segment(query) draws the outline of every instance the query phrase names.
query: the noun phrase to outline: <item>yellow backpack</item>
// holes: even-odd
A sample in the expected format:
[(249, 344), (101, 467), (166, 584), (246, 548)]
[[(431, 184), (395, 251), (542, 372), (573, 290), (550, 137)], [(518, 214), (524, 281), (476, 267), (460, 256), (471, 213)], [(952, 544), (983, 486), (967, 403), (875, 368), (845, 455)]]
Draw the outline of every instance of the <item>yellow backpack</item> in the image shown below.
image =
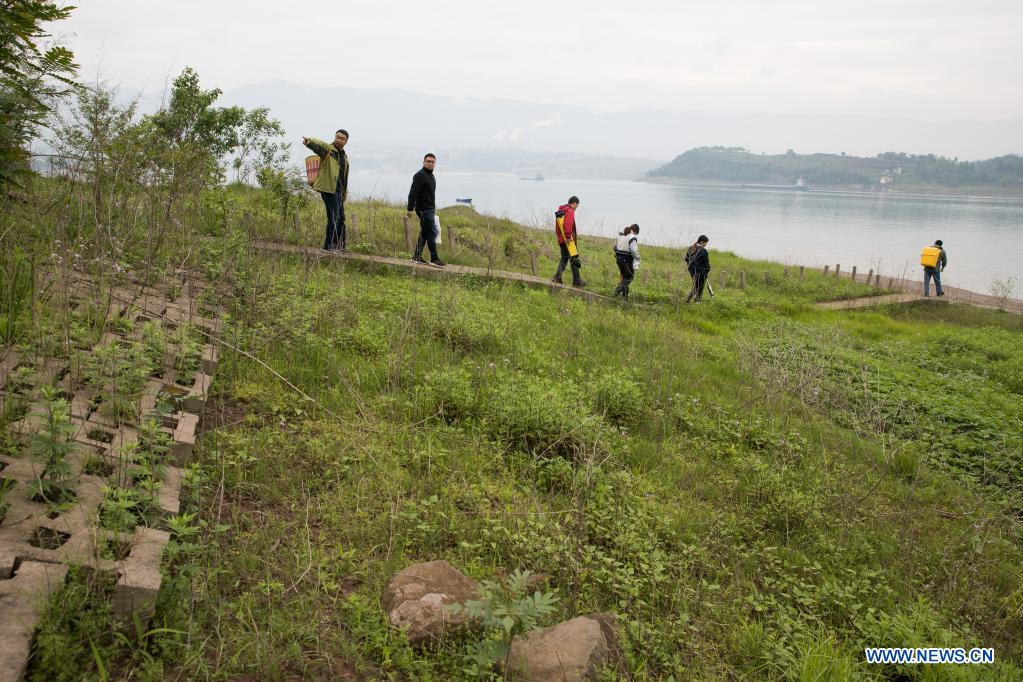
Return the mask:
[(570, 257), (574, 257), (578, 256), (578, 252), (574, 236), (570, 239), (565, 236), (564, 224), (565, 214), (561, 211), (555, 212), (556, 226), (556, 230), (558, 234), (565, 243), (569, 253)]
[(936, 268), (940, 259), (941, 252), (941, 248), (934, 246), (929, 246), (922, 249), (920, 260), (921, 265), (928, 268)]

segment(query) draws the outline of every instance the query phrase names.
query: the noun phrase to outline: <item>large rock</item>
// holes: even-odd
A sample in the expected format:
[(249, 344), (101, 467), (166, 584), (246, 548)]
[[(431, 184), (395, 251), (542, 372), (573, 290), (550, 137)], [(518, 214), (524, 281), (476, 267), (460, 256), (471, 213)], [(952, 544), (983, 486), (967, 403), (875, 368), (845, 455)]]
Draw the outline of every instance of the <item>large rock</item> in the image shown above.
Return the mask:
[(443, 560), (439, 560), (410, 566), (389, 579), (381, 598), (381, 602), (391, 624), (406, 631), (409, 640), (413, 643), (419, 643), (440, 637), (447, 633), (465, 626), (469, 620), (464, 613), (451, 613), (449, 605), (480, 598), (480, 586)]
[(605, 613), (578, 617), (551, 627), (531, 632), (524, 637), (513, 642), (508, 660), (508, 667), (511, 678), (530, 682), (575, 682), (590, 678), (602, 667), (617, 664), (619, 655), (614, 628), (614, 617)]

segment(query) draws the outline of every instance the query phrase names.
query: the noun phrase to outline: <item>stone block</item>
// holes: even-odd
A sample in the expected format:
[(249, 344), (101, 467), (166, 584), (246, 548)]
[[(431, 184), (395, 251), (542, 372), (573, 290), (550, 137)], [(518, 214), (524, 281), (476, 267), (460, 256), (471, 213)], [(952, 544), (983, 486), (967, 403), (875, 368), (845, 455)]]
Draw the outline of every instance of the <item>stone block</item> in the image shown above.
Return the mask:
[(119, 576), (113, 595), (112, 609), (115, 616), (125, 622), (133, 622), (136, 618), (145, 630), (155, 608), (156, 601), (162, 580), (161, 569), (162, 554), (170, 538), (169, 533), (151, 528), (137, 527), (131, 540), (131, 549), (126, 559), (113, 562), (112, 568)]
[(22, 561), (14, 575), (0, 582), (0, 682), (18, 682), (25, 672), (31, 651), (32, 641), (44, 606), (49, 596), (63, 586), (68, 570), (66, 566), (33, 561)]

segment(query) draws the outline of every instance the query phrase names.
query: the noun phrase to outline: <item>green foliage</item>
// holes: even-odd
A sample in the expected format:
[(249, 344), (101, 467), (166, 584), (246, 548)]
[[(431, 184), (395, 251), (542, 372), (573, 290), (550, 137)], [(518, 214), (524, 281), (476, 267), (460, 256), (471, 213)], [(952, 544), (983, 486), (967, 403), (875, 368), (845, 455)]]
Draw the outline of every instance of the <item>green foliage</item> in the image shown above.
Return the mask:
[(175, 333), (174, 338), (176, 353), (174, 367), (183, 376), (180, 378), (186, 378), (198, 371), (201, 361), (202, 346), (196, 338), (194, 330), (187, 324), (181, 324)]
[(137, 492), (130, 488), (115, 486), (104, 486), (102, 490), (103, 494), (103, 500), (100, 507), (100, 522), (103, 527), (118, 532), (130, 532), (139, 522), (140, 516), (138, 512), (139, 501)]
[(637, 382), (631, 378), (623, 375), (622, 371), (612, 367), (599, 374), (588, 383), (586, 389), (596, 413), (603, 416), (615, 424), (627, 424), (645, 411), (643, 390)]
[(49, 0), (14, 0), (0, 4), (0, 109), (0, 192), (15, 184), (20, 184), (29, 171), (27, 144), (43, 119), (53, 107), (53, 100), (62, 93), (77, 69), (72, 54), (67, 48), (57, 45), (45, 49), (39, 44), (50, 35), (43, 26), (68, 18), (72, 8), (63, 6)]
[(450, 607), (454, 612), (462, 612), (472, 619), (479, 621), (489, 636), (481, 641), (473, 643), (466, 655), (467, 660), (476, 667), (471, 672), (488, 669), (498, 662), (506, 659), (515, 638), (537, 628), (544, 617), (554, 611), (558, 598), (555, 593), (536, 590), (529, 595), (532, 573), (527, 570), (516, 569), (502, 582), (487, 580), (481, 582), (482, 599), (467, 601), (463, 604), (455, 604)]
[(161, 139), (171, 146), (207, 150), (213, 159), (219, 159), (240, 146), (240, 133), (246, 118), (244, 109), (237, 107), (213, 107), (214, 103), (223, 92), (218, 88), (203, 90), (200, 85), (198, 74), (190, 67), (186, 67), (172, 82), (170, 99), (166, 107), (148, 117), (147, 121), (154, 126)]
[(100, 402), (100, 409), (120, 422), (132, 421), (137, 418), (137, 402), (145, 382), (152, 373), (153, 366), (141, 342), (132, 342), (126, 347), (116, 340), (108, 344), (95, 346), (87, 360), (83, 374), (84, 382), (95, 389)]
[(9, 250), (5, 249), (0, 258), (0, 343), (12, 345), (18, 337), (19, 319), (30, 313), (34, 303), (35, 287), (35, 275), (34, 262), (19, 246)]
[(78, 448), (72, 439), (75, 429), (70, 419), (70, 409), (66, 400), (59, 398), (56, 389), (44, 386), (41, 390), (41, 396), (45, 412), (41, 418), (38, 431), (32, 436), (28, 450), (30, 455), (38, 459), (43, 465), (42, 473), (32, 484), (33, 496), (52, 504), (59, 504), (70, 500), (73, 495), (73, 469), (66, 458)]

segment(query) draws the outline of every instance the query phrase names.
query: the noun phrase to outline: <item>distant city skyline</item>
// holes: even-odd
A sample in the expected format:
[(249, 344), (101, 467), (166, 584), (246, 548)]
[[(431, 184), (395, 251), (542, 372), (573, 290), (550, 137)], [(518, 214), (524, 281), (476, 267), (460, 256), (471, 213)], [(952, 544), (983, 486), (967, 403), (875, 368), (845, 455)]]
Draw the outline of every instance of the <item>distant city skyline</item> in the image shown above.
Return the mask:
[(972, 2), (750, 2), (693, 3), (637, 2), (605, 6), (575, 0), (555, 3), (526, 0), (509, 6), (455, 0), (412, 4), (388, 0), (349, 3), (303, 2), (298, 10), (278, 2), (199, 2), (195, 0), (111, 0), (84, 3), (51, 29), (77, 56), (83, 80), (95, 79), (156, 93), (186, 65), (196, 68), (206, 85), (227, 89), (278, 78), (307, 85), (402, 89), (429, 94), (577, 104), (604, 113), (644, 108), (735, 113), (896, 116), (934, 121), (1023, 119), (1023, 3), (1003, 0)]

